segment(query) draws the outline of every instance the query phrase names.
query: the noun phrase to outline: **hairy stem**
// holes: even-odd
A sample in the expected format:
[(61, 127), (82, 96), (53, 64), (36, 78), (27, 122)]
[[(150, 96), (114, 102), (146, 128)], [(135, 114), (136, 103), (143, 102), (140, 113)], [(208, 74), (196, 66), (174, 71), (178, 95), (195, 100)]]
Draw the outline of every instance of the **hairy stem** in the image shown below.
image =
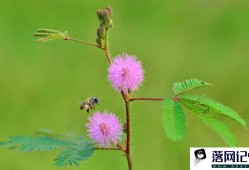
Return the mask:
[(74, 38), (70, 37), (68, 37), (63, 40), (68, 40), (75, 41), (76, 42), (85, 44), (93, 46), (100, 48), (101, 47), (97, 44), (92, 43), (85, 41)]
[(162, 101), (165, 99), (161, 98), (132, 98), (129, 100), (130, 102), (139, 100), (148, 101)]

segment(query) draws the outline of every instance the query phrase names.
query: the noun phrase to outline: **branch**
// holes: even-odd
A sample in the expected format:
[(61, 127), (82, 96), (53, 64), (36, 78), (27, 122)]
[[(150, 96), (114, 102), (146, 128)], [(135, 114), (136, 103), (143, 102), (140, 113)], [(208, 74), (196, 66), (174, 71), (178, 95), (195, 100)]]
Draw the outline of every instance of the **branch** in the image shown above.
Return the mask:
[(101, 47), (97, 44), (92, 43), (85, 41), (74, 38), (70, 37), (66, 37), (68, 38), (64, 38), (64, 40), (69, 40), (77, 42), (84, 44), (90, 45), (93, 46), (100, 48)]
[(132, 98), (129, 100), (130, 102), (139, 100), (142, 101), (140, 100), (145, 101), (162, 101), (165, 99), (161, 98)]
[(117, 148), (95, 148), (95, 150), (115, 150), (119, 151), (121, 149)]

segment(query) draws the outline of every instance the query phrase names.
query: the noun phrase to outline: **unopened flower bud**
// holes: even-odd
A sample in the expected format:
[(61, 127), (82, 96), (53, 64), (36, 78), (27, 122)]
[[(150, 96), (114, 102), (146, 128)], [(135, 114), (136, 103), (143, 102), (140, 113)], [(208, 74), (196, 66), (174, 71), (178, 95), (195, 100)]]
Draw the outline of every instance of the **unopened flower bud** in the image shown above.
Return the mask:
[(99, 28), (98, 26), (97, 33), (98, 38), (103, 39), (105, 36), (105, 28), (102, 26), (100, 26)]
[(96, 38), (96, 43), (101, 46), (101, 40), (98, 38)]
[(103, 12), (103, 19), (106, 23), (107, 22), (111, 19), (111, 16), (108, 10), (106, 8)]
[(100, 9), (98, 9), (96, 13), (97, 13), (97, 16), (100, 22), (103, 22), (104, 21), (103, 16), (103, 11)]
[(109, 6), (108, 5), (105, 9), (109, 12), (110, 17), (112, 18), (113, 14), (113, 11), (111, 7)]

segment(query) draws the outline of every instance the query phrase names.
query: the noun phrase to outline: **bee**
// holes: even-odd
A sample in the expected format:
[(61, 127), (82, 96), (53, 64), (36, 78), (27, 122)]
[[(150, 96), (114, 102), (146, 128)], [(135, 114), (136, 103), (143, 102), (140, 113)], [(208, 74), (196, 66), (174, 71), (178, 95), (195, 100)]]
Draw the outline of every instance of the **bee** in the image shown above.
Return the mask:
[(91, 97), (85, 100), (81, 103), (80, 108), (82, 110), (86, 110), (89, 114), (90, 109), (95, 109), (95, 106), (98, 105), (99, 105), (100, 101), (100, 99), (96, 97)]

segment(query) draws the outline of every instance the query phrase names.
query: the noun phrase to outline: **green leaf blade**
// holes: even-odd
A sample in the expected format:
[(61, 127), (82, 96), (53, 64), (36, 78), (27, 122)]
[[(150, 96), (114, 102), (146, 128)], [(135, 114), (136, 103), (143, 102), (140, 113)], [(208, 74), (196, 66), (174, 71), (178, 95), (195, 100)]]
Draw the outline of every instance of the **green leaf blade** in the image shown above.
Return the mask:
[(164, 104), (163, 113), (164, 111), (163, 117), (164, 127), (167, 137), (174, 141), (179, 141), (184, 138), (186, 131), (186, 125), (184, 112), (182, 107), (179, 101), (175, 101), (172, 99), (167, 98), (164, 100)]
[(182, 100), (180, 101), (183, 105), (184, 106), (190, 110), (191, 111), (195, 113), (206, 113), (209, 111), (203, 107), (202, 107), (199, 105), (193, 102), (186, 100)]
[(32, 35), (34, 36), (40, 38), (35, 41), (40, 42), (45, 42), (51, 40), (60, 39), (65, 40), (69, 39), (69, 37), (67, 33), (68, 32), (62, 32), (57, 30), (47, 29), (39, 29)]
[(9, 140), (5, 142), (0, 142), (0, 147), (2, 147), (12, 149), (19, 149), (19, 150), (24, 152), (39, 151), (50, 151), (55, 150), (60, 148), (63, 149), (56, 159), (54, 160), (56, 166), (76, 165), (76, 167), (79, 163), (79, 161), (85, 160), (89, 158), (93, 153), (94, 149), (95, 149), (93, 144), (87, 140), (86, 140), (82, 137), (71, 140), (67, 140), (48, 136), (33, 136), (35, 137), (27, 136), (29, 137), (21, 136), (11, 136), (13, 137), (9, 137)]
[(201, 103), (206, 105), (216, 112), (224, 115), (233, 119), (239, 123), (244, 127), (246, 127), (246, 121), (235, 111), (233, 109), (222, 104), (213, 100), (214, 99), (207, 98), (203, 98), (202, 100), (201, 98)]
[(10, 148), (16, 148), (20, 150), (21, 151), (27, 152), (36, 151), (49, 151), (57, 149), (61, 147), (65, 147), (72, 144), (71, 143), (71, 142), (58, 139), (51, 137), (41, 136), (31, 137), (17, 136), (13, 136), (8, 138), (10, 139), (6, 142), (5, 142), (7, 147)]
[(186, 80), (183, 82), (176, 82), (174, 83), (172, 88), (175, 94), (178, 95), (188, 92), (200, 87), (206, 86), (210, 86), (212, 84), (206, 83), (208, 82), (201, 81), (197, 79), (188, 79), (190, 80)]
[[(180, 100), (184, 105), (192, 103), (200, 108), (201, 107), (208, 109), (213, 110), (213, 111), (228, 117), (236, 121), (242, 125), (244, 127), (246, 127), (246, 122), (237, 112), (230, 108), (220, 103), (215, 101), (215, 100), (208, 98), (204, 96), (199, 96), (187, 94), (183, 94), (179, 96), (180, 98)], [(192, 110), (194, 111), (193, 107)], [(187, 105), (186, 107), (188, 107)]]
[(235, 137), (234, 136), (228, 128), (226, 124), (220, 121), (215, 118), (208, 115), (200, 114), (199, 113), (197, 117), (199, 118), (210, 128), (220, 137), (221, 137), (226, 144), (231, 147), (235, 147), (237, 146), (237, 142)]
[(80, 164), (77, 162), (82, 161), (87, 159), (93, 154), (94, 150), (94, 145), (88, 142), (81, 145), (76, 146), (72, 147), (69, 147), (62, 151), (60, 153), (54, 160), (54, 165), (60, 167), (66, 166), (69, 165), (73, 166), (77, 166)]

